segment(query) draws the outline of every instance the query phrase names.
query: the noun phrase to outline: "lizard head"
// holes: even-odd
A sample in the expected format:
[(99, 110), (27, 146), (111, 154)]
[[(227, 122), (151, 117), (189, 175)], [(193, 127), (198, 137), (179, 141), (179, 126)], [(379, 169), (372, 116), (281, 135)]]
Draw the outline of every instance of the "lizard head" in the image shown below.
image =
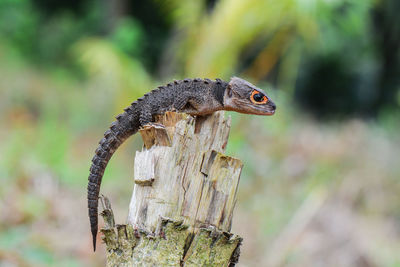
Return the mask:
[(237, 77), (233, 77), (228, 84), (224, 94), (224, 109), (234, 111), (241, 113), (260, 115), (273, 115), (276, 109), (276, 105), (271, 101), (264, 91), (258, 88), (252, 84), (242, 79)]

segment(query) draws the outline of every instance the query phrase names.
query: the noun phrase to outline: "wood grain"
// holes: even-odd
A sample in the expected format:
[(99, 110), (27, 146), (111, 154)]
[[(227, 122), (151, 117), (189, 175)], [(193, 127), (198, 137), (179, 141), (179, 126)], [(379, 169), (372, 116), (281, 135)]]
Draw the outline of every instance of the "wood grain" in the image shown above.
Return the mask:
[[(233, 266), (239, 256), (239, 249), (241, 238), (230, 233), (239, 179), (243, 165), (240, 160), (224, 155), (228, 139), (231, 122), (230, 118), (225, 119), (222, 111), (206, 117), (195, 117), (185, 114), (170, 112), (158, 117), (155, 124), (149, 125), (140, 130), (144, 145), (142, 151), (136, 151), (134, 167), (134, 179), (135, 183), (129, 207), (129, 212), (126, 225), (109, 226), (102, 230), (107, 248), (107, 266)], [(107, 216), (113, 212), (102, 212)], [(112, 219), (106, 217), (107, 222)]]

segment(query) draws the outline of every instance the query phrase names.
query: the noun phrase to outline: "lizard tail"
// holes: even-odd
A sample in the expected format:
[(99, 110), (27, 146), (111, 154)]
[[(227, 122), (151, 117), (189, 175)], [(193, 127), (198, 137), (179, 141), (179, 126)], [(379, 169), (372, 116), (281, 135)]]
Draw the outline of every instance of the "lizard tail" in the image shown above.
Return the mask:
[(108, 130), (104, 134), (104, 138), (99, 143), (99, 145), (95, 152), (90, 169), (90, 173), (88, 179), (88, 208), (94, 251), (96, 250), (96, 240), (98, 229), (98, 200), (101, 182), (106, 167), (113, 154), (122, 143), (130, 136), (137, 132), (139, 125), (138, 119), (132, 112), (132, 106), (130, 106), (121, 114), (116, 117), (117, 120), (113, 122)]

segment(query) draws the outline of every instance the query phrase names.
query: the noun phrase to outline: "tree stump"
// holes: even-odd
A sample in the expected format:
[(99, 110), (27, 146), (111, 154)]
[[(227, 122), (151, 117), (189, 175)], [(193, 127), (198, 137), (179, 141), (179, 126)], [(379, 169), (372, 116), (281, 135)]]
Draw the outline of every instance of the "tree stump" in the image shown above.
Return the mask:
[(155, 124), (149, 125), (140, 130), (144, 145), (143, 151), (136, 152), (134, 168), (134, 180), (135, 184), (130, 204), (127, 225), (114, 225), (110, 204), (106, 203), (106, 207), (102, 214), (107, 225), (102, 230), (107, 251), (107, 266), (234, 266), (239, 256), (239, 249), (242, 239), (230, 233), (233, 211), (236, 201), (236, 194), (241, 171), (243, 166), (240, 160), (224, 155), (230, 128), (230, 118), (225, 119), (222, 111), (206, 117), (193, 117), (186, 114), (170, 112), (158, 117)]

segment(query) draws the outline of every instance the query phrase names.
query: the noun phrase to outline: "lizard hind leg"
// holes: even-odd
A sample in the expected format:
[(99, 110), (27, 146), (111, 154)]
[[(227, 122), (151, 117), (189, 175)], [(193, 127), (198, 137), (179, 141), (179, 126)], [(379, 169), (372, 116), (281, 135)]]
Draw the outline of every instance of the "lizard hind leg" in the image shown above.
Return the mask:
[(139, 118), (140, 126), (142, 127), (147, 124), (151, 123), (153, 120), (153, 116), (151, 111), (151, 107), (149, 106), (145, 106), (140, 113)]
[(146, 126), (152, 126), (165, 128), (165, 126), (161, 124), (157, 123), (154, 123), (154, 120), (150, 107), (147, 107), (143, 109), (143, 110), (140, 114), (139, 119), (140, 125), (142, 128)]

